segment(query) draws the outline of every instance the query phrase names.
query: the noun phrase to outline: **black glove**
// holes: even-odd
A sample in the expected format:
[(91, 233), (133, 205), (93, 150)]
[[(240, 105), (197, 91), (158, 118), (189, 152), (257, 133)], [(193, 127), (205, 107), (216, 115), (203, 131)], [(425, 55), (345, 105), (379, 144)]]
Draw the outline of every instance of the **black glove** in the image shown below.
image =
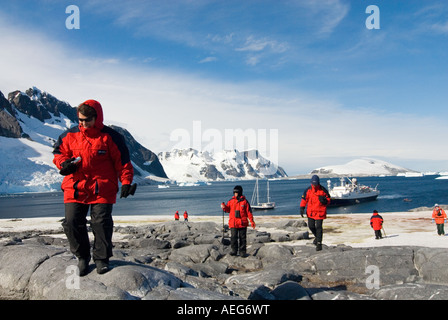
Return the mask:
[(328, 201), (326, 197), (322, 195), (320, 197), (319, 195), (319, 200), (321, 204), (325, 206), (326, 205), (328, 204)]
[(126, 198), (128, 197), (130, 193), (131, 185), (129, 184), (123, 184), (121, 188), (121, 193), (120, 198)]
[(131, 184), (130, 192), (129, 190), (130, 195), (134, 195), (137, 188), (137, 184), (135, 182), (132, 186)]
[(129, 185), (131, 184), (123, 184), (121, 188), (121, 193), (120, 198), (126, 198), (130, 195), (134, 195), (137, 187), (137, 184)]
[(305, 211), (305, 207), (300, 207), (300, 211), (301, 217), (304, 217)]
[(71, 158), (71, 159), (64, 161), (61, 165), (62, 169), (59, 172), (61, 175), (66, 176), (76, 172), (77, 168), (78, 168), (76, 164), (72, 162), (76, 159), (75, 158)]

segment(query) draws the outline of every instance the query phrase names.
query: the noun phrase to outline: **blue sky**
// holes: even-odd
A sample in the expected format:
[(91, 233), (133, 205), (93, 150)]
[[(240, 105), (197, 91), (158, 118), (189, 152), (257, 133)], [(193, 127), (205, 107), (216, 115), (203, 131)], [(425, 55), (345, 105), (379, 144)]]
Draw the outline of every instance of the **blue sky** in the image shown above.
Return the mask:
[[(36, 86), (74, 105), (88, 98), (95, 98), (102, 102), (108, 121), (127, 127), (146, 147), (156, 152), (165, 151), (176, 144), (169, 139), (173, 131), (183, 128), (192, 132), (193, 121), (201, 121), (203, 129), (277, 129), (279, 134), (278, 161), (289, 174), (305, 173), (319, 166), (342, 163), (358, 157), (373, 157), (418, 170), (448, 170), (447, 134), (445, 120), (448, 115), (448, 2), (428, 0), (352, 1), (339, 0), (263, 1), (111, 1), (100, 0), (78, 1), (41, 0), (33, 1), (2, 1), (0, 5), (0, 33), (3, 39), (0, 54), (0, 69), (5, 71), (0, 80), (0, 90), (4, 92)], [(77, 5), (80, 11), (80, 30), (68, 30), (64, 25), (69, 15), (65, 11), (68, 5)], [(367, 30), (365, 23), (370, 14), (365, 12), (368, 5), (377, 5), (380, 11), (380, 29)]]

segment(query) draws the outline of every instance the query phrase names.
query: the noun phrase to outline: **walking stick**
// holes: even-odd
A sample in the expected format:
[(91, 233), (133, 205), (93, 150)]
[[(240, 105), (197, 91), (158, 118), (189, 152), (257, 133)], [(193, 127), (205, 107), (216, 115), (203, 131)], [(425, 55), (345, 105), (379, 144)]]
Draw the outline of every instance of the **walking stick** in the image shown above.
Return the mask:
[[(224, 223), (224, 214), (225, 212), (223, 208), (222, 213), (222, 244), (224, 244), (224, 234), (225, 230)], [(222, 204), (224, 204), (223, 202)]]
[(386, 233), (383, 226), (382, 227), (382, 231), (384, 232), (384, 236), (387, 237)]

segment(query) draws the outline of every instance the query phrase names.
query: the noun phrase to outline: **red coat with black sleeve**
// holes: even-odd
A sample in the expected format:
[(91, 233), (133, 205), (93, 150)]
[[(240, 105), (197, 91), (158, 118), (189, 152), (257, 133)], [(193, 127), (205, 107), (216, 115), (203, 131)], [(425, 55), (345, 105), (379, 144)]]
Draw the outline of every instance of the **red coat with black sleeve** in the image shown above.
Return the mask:
[(370, 220), (370, 224), (373, 229), (377, 231), (382, 229), (383, 219), (379, 214), (375, 212), (372, 216)]
[(94, 127), (88, 128), (79, 125), (68, 130), (61, 135), (55, 145), (53, 153), (54, 157), (53, 161), (57, 168), (61, 169), (61, 164), (65, 161), (72, 158), (81, 157), (81, 161), (77, 164), (78, 168), (75, 172), (64, 177), (61, 187), (64, 193), (64, 203), (82, 203), (86, 204), (103, 203), (107, 203), (112, 204), (116, 202), (116, 196), (119, 189), (118, 180), (123, 184), (131, 184), (133, 179), (133, 167), (130, 160), (129, 151), (125, 143), (123, 136), (111, 128), (103, 125), (103, 113), (101, 105), (97, 102), (93, 100), (89, 100), (83, 103), (87, 104), (96, 110), (97, 116)]
[(432, 218), (435, 220), (436, 224), (443, 224), (445, 220), (446, 218), (447, 220), (447, 216), (445, 212), (442, 208), (438, 207), (433, 210)]
[(224, 207), (223, 210), (229, 214), (229, 228), (244, 228), (248, 227), (250, 221), (252, 226), (256, 226), (255, 225), (253, 218), (251, 206), (244, 196), (240, 196), (239, 199), (234, 196), (228, 202)]
[(326, 219), (327, 209), (326, 209), (331, 200), (328, 191), (322, 185), (314, 186), (312, 185), (305, 190), (302, 196), (301, 200), (300, 207), (306, 207), (306, 211), (307, 217), (311, 218), (315, 220), (321, 220)]

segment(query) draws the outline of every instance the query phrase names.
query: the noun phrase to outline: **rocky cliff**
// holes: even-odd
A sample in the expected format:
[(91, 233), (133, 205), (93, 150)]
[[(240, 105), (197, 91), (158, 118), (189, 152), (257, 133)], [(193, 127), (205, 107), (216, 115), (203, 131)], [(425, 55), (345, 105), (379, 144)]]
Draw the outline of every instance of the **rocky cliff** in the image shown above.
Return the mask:
[[(0, 160), (1, 164), (0, 181), (0, 193), (33, 192), (41, 192), (58, 190), (62, 177), (58, 175), (55, 167), (52, 162), (52, 148), (59, 135), (69, 128), (77, 124), (77, 116), (76, 109), (65, 102), (59, 100), (50, 94), (33, 87), (24, 92), (15, 91), (8, 94), (8, 100), (0, 91)], [(165, 172), (156, 155), (136, 141), (129, 132), (122, 128), (114, 126), (112, 127), (124, 135), (131, 154), (131, 159), (135, 165), (135, 175), (141, 180), (148, 176), (152, 176), (167, 179)]]
[(326, 247), (318, 253), (310, 243), (306, 226), (303, 221), (289, 220), (278, 220), (262, 226), (268, 231), (248, 230), (248, 258), (230, 256), (228, 233), (227, 227), (222, 239), (222, 226), (212, 222), (187, 223), (176, 221), (137, 226), (115, 227), (115, 235), (121, 239), (115, 241), (114, 256), (111, 260), (111, 270), (103, 275), (97, 275), (92, 262), (90, 274), (81, 278), (76, 276), (76, 260), (69, 251), (61, 229), (50, 231), (0, 232), (0, 299), (70, 299), (93, 300), (111, 299), (118, 300), (286, 300), (371, 300), (375, 299), (396, 300), (427, 300), (448, 298), (448, 254), (446, 249), (415, 247), (395, 247), (353, 248), (345, 245)]

